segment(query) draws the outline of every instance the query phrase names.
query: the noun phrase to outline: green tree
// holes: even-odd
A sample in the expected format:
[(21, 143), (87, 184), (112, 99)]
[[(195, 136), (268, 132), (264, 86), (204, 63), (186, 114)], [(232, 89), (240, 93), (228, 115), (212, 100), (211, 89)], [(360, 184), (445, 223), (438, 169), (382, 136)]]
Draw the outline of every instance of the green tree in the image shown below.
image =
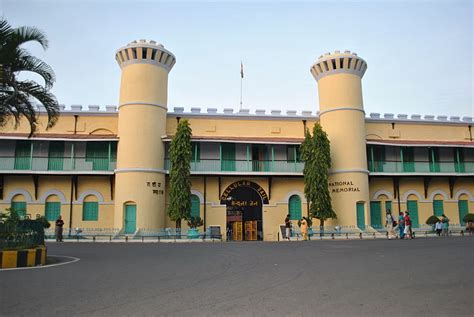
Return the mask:
[(309, 205), (309, 217), (320, 219), (320, 230), (323, 235), (324, 222), (328, 219), (335, 219), (337, 216), (332, 207), (328, 184), (329, 170), (331, 166), (330, 147), (330, 142), (326, 134), (320, 125), (316, 123), (313, 129), (313, 136), (307, 128), (305, 134), (305, 138), (301, 146), (301, 156), (305, 163), (303, 172), (304, 178), (304, 190), (307, 201)]
[(192, 130), (187, 120), (181, 120), (178, 124), (177, 130), (171, 142), (169, 151), (170, 161), (170, 190), (169, 197), (170, 201), (168, 209), (168, 215), (172, 221), (175, 221), (177, 230), (180, 232), (181, 228), (181, 221), (183, 220), (189, 219), (191, 206), (191, 193), (190, 170), (190, 164), (192, 153), (191, 140)]
[[(0, 18), (0, 126), (5, 126), (9, 119), (14, 118), (16, 128), (20, 122), (21, 117), (25, 117), (29, 123), (30, 127), (30, 136), (35, 132), (38, 125), (38, 109), (35, 105), (35, 102), (39, 102), (45, 109), (48, 117), (47, 128), (53, 127), (59, 115), (59, 108), (58, 103), (55, 97), (50, 91), (55, 80), (55, 75), (51, 67), (40, 59), (30, 54), (22, 45), (28, 42), (35, 42), (40, 44), (44, 50), (48, 48), (48, 41), (45, 34), (36, 28), (32, 27), (24, 26), (16, 28), (12, 28), (5, 19)], [(44, 81), (44, 86), (32, 80), (19, 80), (19, 74), (23, 72), (29, 72), (40, 76)]]

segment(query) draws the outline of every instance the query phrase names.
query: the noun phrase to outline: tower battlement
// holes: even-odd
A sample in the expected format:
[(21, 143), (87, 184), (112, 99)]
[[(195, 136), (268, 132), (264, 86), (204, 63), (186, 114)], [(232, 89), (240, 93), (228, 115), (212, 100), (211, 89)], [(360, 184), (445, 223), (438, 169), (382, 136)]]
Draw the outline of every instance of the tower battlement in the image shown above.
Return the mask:
[(348, 73), (356, 75), (362, 78), (367, 68), (367, 63), (362, 58), (358, 57), (356, 53), (347, 50), (342, 53), (340, 51), (336, 51), (333, 53), (328, 53), (321, 55), (315, 63), (311, 66), (310, 71), (313, 76), (317, 81), (321, 78), (328, 75), (340, 73)]
[(143, 39), (138, 41), (133, 41), (127, 45), (117, 50), (115, 58), (121, 68), (122, 68), (130, 64), (141, 63), (153, 64), (164, 68), (169, 71), (170, 71), (176, 62), (176, 58), (172, 53), (165, 49), (163, 45), (152, 40), (148, 41)]

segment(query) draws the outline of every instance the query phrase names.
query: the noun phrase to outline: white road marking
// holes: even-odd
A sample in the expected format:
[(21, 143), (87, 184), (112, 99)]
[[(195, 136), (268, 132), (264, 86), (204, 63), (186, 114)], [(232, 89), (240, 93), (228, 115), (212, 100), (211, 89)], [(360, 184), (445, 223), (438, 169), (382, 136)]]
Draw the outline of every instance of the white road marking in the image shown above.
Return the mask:
[(34, 269), (50, 268), (51, 267), (64, 265), (69, 264), (76, 262), (80, 260), (80, 258), (70, 256), (56, 255), (48, 255), (51, 257), (59, 257), (72, 259), (71, 261), (53, 264), (46, 265), (42, 265), (30, 267), (26, 267), (10, 268), (0, 269), (0, 272), (3, 271), (19, 270)]

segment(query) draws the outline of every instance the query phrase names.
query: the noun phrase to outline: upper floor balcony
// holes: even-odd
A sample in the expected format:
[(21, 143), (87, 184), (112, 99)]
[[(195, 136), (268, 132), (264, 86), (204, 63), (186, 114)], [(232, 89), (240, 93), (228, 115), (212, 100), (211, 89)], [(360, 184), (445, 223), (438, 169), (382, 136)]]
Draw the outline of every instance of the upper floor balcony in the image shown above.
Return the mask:
[[(301, 175), (305, 164), (300, 159), (300, 152), (298, 144), (261, 144), (239, 143), (199, 142), (192, 142), (191, 174), (232, 174), (236, 175), (240, 174), (251, 175)], [(165, 158), (165, 169), (169, 171), (170, 165), (169, 158)]]
[(436, 146), (397, 146), (369, 144), (367, 147), (368, 169), (372, 175), (398, 174), (425, 175), (465, 175), (474, 174), (474, 148), (466, 147)]
[(11, 174), (113, 174), (116, 166), (116, 157), (117, 141), (60, 141), (28, 140), (0, 140), (0, 173)]

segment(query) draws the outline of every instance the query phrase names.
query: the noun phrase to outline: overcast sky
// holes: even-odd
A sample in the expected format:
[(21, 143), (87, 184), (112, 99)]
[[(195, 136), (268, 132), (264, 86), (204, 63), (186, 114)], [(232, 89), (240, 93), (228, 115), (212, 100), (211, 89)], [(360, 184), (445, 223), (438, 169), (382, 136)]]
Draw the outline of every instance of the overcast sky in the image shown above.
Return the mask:
[(363, 79), (363, 93), (366, 112), (474, 116), (473, 97), (473, 25), (474, 7), (472, 1), (368, 1), (252, 2), (248, 1), (218, 2), (99, 1), (42, 1), (0, 0), (0, 12), (13, 26), (26, 25), (37, 26), (46, 33), (50, 41), (50, 48), (44, 52), (37, 46), (28, 46), (34, 54), (42, 58), (52, 66), (58, 78), (53, 90), (61, 104), (108, 105), (118, 103), (120, 76), (120, 70), (114, 58), (115, 50), (135, 39), (152, 39), (161, 43), (176, 56), (177, 62), (169, 77), (169, 107), (182, 106), (188, 110), (191, 106), (239, 109), (240, 92), (240, 60), (244, 63), (243, 97), (244, 108), (273, 110), (318, 110), (317, 86), (309, 71), (311, 64), (323, 53), (338, 50), (352, 50), (367, 61), (368, 69)]

